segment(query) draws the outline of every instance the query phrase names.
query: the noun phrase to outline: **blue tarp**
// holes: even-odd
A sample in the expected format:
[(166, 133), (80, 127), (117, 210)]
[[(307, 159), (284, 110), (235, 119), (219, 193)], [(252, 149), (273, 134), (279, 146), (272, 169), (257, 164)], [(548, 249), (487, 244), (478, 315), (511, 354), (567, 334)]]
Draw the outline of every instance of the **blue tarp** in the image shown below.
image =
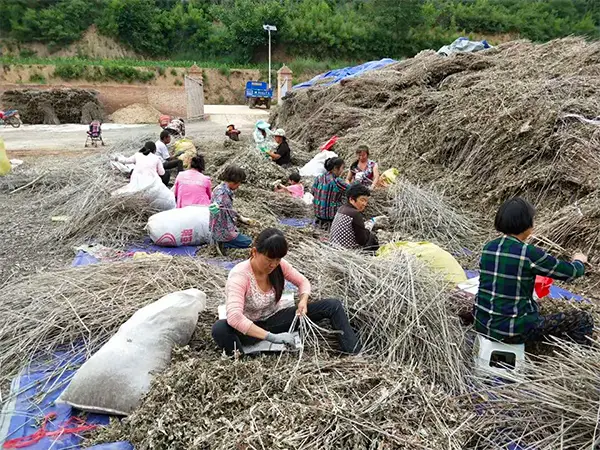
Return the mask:
[(379, 69), (398, 61), (395, 60), (387, 58), (379, 61), (372, 61), (356, 66), (333, 70), (319, 75), (308, 81), (294, 86), (293, 89), (309, 88), (317, 85), (322, 86), (326, 86), (337, 83), (344, 79), (360, 75), (369, 71)]
[[(56, 431), (62, 426), (74, 415), (79, 413), (66, 404), (55, 404), (56, 400), (60, 395), (84, 359), (83, 351), (79, 354), (67, 353), (59, 353), (54, 360), (38, 363), (22, 370), (21, 374), (14, 379), (11, 388), (10, 400), (5, 404), (0, 422), (0, 442), (30, 436), (40, 429), (42, 419), (50, 414), (55, 414), (57, 418), (47, 423), (47, 432)], [(51, 448), (58, 450), (77, 448), (82, 441), (80, 436), (73, 434), (69, 434), (59, 437), (45, 437), (38, 442), (25, 448), (32, 450), (47, 450)], [(105, 425), (109, 424), (109, 416), (97, 414), (88, 414), (84, 416), (86, 424)], [(95, 450), (133, 450), (133, 446), (126, 442), (97, 445)]]

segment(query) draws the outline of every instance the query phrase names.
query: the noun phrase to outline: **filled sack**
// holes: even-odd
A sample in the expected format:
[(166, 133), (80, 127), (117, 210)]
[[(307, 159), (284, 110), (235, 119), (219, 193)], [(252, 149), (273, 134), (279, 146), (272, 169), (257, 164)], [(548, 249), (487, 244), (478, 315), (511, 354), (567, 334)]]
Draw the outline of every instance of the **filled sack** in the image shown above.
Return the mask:
[(8, 174), (11, 170), (11, 164), (6, 153), (5, 146), (3, 139), (0, 136), (0, 176), (2, 176)]
[(424, 241), (422, 242), (400, 241), (390, 243), (383, 246), (377, 251), (377, 257), (384, 257), (395, 251), (401, 251), (413, 255), (434, 271), (438, 272), (444, 276), (445, 280), (454, 284), (459, 284), (468, 280), (463, 269), (456, 259), (449, 253), (433, 243)]
[(149, 219), (147, 224), (146, 229), (151, 239), (156, 245), (170, 247), (176, 247), (186, 245), (190, 245), (195, 246), (210, 243), (211, 235), (209, 223), (210, 215), (208, 206), (187, 206), (187, 207), (169, 210), (152, 215)]
[(299, 174), (303, 177), (316, 177), (321, 175), (326, 172), (324, 165), (326, 160), (338, 156), (335, 152), (325, 150), (320, 152), (316, 155), (306, 164), (299, 170)]
[(206, 294), (196, 289), (189, 289), (168, 294), (155, 302), (140, 309), (126, 322), (121, 326), (116, 334), (77, 371), (69, 385), (57, 401), (84, 411), (113, 415), (127, 415), (138, 407), (143, 396), (149, 389), (153, 375), (164, 370), (170, 362), (172, 350), (175, 346), (184, 346), (190, 341), (197, 324), (198, 316), (206, 307)]
[(149, 201), (151, 207), (159, 211), (166, 211), (176, 208), (176, 202), (174, 194), (162, 181), (157, 175), (152, 177), (139, 177), (131, 180), (129, 184), (111, 193), (112, 196), (123, 196), (132, 195), (140, 193)]
[(183, 163), (184, 169), (186, 170), (190, 168), (191, 160), (193, 157), (197, 155), (197, 150), (193, 142), (189, 139), (179, 139), (175, 144), (175, 149), (174, 153), (176, 157), (180, 159)]

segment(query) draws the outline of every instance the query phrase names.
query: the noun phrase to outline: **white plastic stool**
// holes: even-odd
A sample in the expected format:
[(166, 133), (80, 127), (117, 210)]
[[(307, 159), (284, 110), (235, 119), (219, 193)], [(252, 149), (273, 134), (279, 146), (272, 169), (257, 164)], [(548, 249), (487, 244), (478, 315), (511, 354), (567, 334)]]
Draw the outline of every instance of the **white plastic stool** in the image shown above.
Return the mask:
[(514, 375), (522, 368), (525, 357), (525, 348), (524, 344), (517, 344), (513, 345), (491, 340), (478, 333), (474, 344), (473, 351), (475, 366), (479, 371), (484, 372), (506, 378), (514, 378)]

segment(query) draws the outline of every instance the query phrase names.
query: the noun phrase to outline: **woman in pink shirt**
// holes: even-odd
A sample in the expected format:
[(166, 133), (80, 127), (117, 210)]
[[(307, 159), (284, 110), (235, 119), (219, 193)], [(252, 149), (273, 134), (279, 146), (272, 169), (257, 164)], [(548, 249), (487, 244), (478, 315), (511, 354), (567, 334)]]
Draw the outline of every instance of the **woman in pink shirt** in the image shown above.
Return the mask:
[(210, 205), (212, 197), (211, 183), (211, 179), (203, 174), (205, 167), (205, 162), (203, 156), (199, 155), (192, 158), (189, 170), (179, 173), (175, 181), (173, 189), (177, 204), (177, 208), (181, 208), (192, 205), (199, 205), (206, 206)]
[[(288, 244), (282, 232), (274, 228), (267, 228), (259, 235), (251, 252), (251, 258), (235, 266), (230, 273), (226, 286), (226, 301), (227, 319), (217, 321), (212, 328), (212, 335), (217, 344), (230, 356), (236, 350), (243, 353), (242, 345), (251, 345), (262, 340), (294, 346), (294, 336), (288, 331), (296, 315), (306, 316), (315, 323), (328, 318), (333, 328), (343, 332), (339, 337), (340, 349), (347, 353), (358, 353), (362, 348), (355, 333), (351, 328), (342, 304), (339, 300), (329, 299), (308, 303), (311, 289), (309, 281), (282, 258), (287, 254)], [(286, 280), (297, 286), (300, 294), (297, 309), (293, 302), (282, 300), (283, 289)]]

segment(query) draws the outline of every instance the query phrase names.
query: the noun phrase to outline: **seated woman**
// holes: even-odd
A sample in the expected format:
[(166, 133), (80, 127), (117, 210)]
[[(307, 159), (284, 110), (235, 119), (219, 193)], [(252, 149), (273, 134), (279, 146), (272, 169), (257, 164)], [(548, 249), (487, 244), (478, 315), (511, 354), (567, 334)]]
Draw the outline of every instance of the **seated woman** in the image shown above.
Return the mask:
[(277, 129), (273, 134), (274, 139), (277, 144), (277, 148), (273, 151), (268, 151), (268, 154), (272, 161), (281, 166), (286, 167), (291, 164), (291, 152), (285, 133), (284, 129)]
[(344, 193), (349, 185), (340, 177), (344, 169), (344, 160), (338, 157), (326, 159), (324, 166), (327, 172), (317, 177), (314, 182), (312, 189), (315, 222), (318, 227), (325, 229), (329, 229), (332, 222), (340, 206), (341, 206)]
[(238, 214), (233, 207), (233, 199), (234, 193), (246, 179), (246, 174), (244, 170), (237, 166), (232, 165), (226, 167), (221, 177), (223, 182), (213, 190), (212, 196), (214, 201), (209, 208), (211, 210), (210, 221), (210, 228), (212, 232), (212, 236), (217, 245), (218, 250), (222, 255), (225, 249), (232, 248), (249, 248), (253, 242), (250, 237), (239, 232), (236, 222), (238, 220), (243, 223), (250, 225), (253, 221)]
[(503, 235), (485, 244), (479, 265), (481, 270), (479, 290), (475, 300), (474, 313), (476, 331), (497, 340), (510, 344), (519, 344), (543, 340), (549, 336), (569, 338), (578, 343), (584, 344), (589, 342), (594, 327), (593, 318), (587, 312), (575, 310), (544, 316), (540, 316), (538, 305), (533, 296), (536, 274), (559, 280), (570, 281), (584, 274), (587, 257), (580, 253), (574, 254), (572, 262), (558, 260), (539, 248), (525, 242), (532, 233), (533, 229), (535, 210), (531, 204), (520, 198), (514, 198), (505, 202), (500, 208), (495, 218), (495, 228)]
[(379, 246), (376, 234), (366, 227), (362, 213), (366, 209), (371, 193), (368, 187), (361, 184), (352, 184), (346, 192), (348, 202), (338, 210), (332, 223), (330, 231), (330, 243), (348, 249), (362, 249), (374, 252), (378, 250)]
[[(282, 232), (274, 228), (268, 228), (260, 233), (251, 252), (251, 258), (235, 266), (230, 273), (226, 286), (226, 301), (227, 319), (217, 321), (212, 328), (212, 335), (218, 346), (224, 349), (229, 356), (236, 350), (243, 353), (242, 345), (251, 345), (262, 340), (295, 346), (294, 336), (288, 332), (296, 315), (306, 316), (314, 322), (328, 318), (333, 328), (344, 332), (338, 336), (342, 352), (357, 353), (362, 349), (355, 333), (350, 325), (341, 302), (337, 300), (324, 300), (308, 303), (311, 290), (309, 281), (284, 259), (288, 251), (288, 244)], [(299, 288), (299, 301), (297, 309), (292, 302), (288, 303), (281, 299), (286, 279)]]
[(150, 141), (145, 143), (144, 147), (130, 157), (117, 156), (116, 160), (123, 164), (136, 164), (130, 176), (130, 184), (138, 186), (152, 183), (155, 178), (164, 176), (165, 172), (161, 159), (156, 154), (156, 144)]
[(357, 182), (371, 188), (378, 186), (380, 177), (378, 165), (376, 162), (369, 159), (369, 147), (362, 145), (358, 147), (356, 152), (358, 159), (351, 165), (347, 180), (348, 183)]
[(205, 167), (204, 157), (201, 154), (192, 158), (189, 170), (179, 173), (174, 183), (173, 190), (176, 198), (177, 208), (181, 208), (192, 205), (199, 205), (206, 206), (210, 205), (212, 197), (211, 184), (211, 179), (203, 174)]

